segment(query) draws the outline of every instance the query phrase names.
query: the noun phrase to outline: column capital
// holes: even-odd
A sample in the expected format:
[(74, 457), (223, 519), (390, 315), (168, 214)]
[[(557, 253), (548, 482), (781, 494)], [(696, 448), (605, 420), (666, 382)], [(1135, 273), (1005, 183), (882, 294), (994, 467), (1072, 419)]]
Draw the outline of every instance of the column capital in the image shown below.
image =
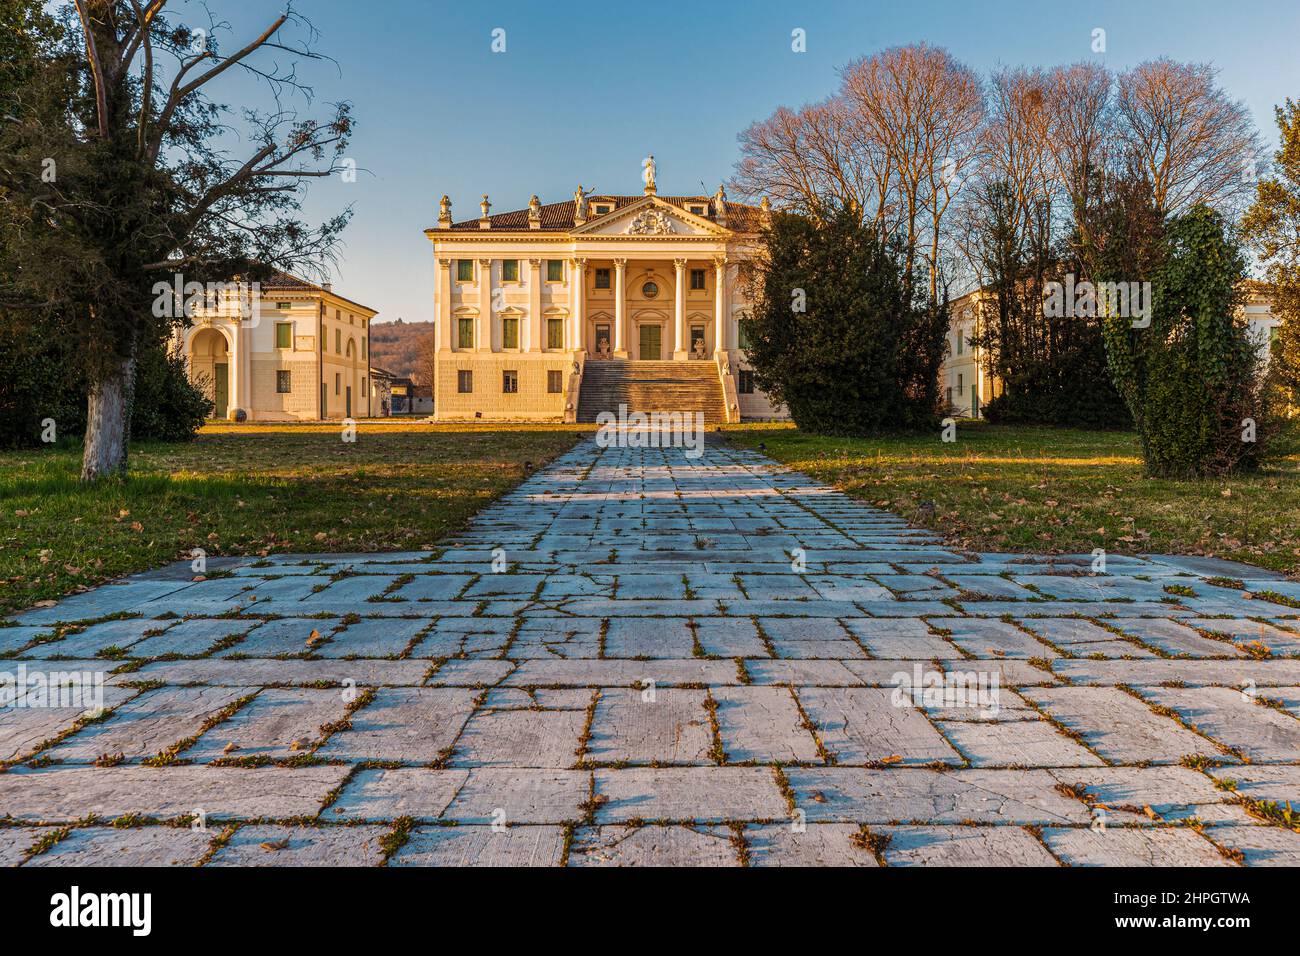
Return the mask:
[(490, 266), (493, 260), (491, 258), (481, 257), (478, 260), (479, 264), (485, 266)]
[(441, 267), (450, 268), (453, 259), (449, 257), (438, 257), (437, 261)]
[(687, 258), (675, 258), (672, 260), (677, 271), (684, 271), (689, 261)]
[(716, 268), (724, 268), (730, 261), (726, 255), (715, 255), (712, 260)]
[(540, 268), (543, 261), (543, 259), (539, 257), (529, 257), (527, 261), (528, 261), (531, 267), (536, 268)]
[(585, 269), (588, 262), (588, 258), (584, 256), (572, 258), (571, 262), (576, 269), (580, 270)]
[(624, 270), (628, 261), (627, 257), (619, 258), (617, 257), (612, 259), (612, 260), (616, 268), (620, 273)]

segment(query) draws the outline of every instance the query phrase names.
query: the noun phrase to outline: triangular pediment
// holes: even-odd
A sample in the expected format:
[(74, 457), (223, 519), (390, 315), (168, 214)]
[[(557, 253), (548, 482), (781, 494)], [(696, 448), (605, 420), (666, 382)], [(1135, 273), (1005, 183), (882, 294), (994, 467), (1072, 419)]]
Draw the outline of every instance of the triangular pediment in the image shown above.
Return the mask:
[(705, 218), (688, 212), (654, 196), (646, 196), (614, 212), (606, 214), (575, 228), (572, 234), (587, 236), (615, 236), (633, 238), (653, 238), (671, 236), (721, 237), (730, 235), (730, 231)]

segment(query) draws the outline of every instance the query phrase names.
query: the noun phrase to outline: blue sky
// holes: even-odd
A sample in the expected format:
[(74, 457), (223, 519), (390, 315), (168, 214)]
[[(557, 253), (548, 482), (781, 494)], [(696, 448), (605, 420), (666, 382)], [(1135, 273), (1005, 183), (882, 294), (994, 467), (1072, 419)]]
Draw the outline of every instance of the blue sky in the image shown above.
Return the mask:
[[(943, 46), (981, 73), (1005, 64), (1047, 65), (1099, 58), (1119, 70), (1158, 56), (1215, 63), (1229, 92), (1249, 105), (1268, 144), (1275, 142), (1272, 108), (1286, 97), (1300, 98), (1300, 70), (1294, 50), (1300, 31), (1300, 4), (1288, 0), (1073, 2), (931, 0), (792, 3), (762, 0), (478, 2), (471, 0), (296, 0), (321, 33), (317, 46), (337, 62), (308, 64), (302, 72), (314, 85), (318, 104), (350, 99), (359, 125), (350, 154), (364, 170), (355, 182), (313, 181), (304, 210), (317, 220), (350, 203), (355, 210), (338, 266), (337, 291), (380, 310), (380, 320), (428, 321), (432, 318), (432, 256), (422, 231), (435, 222), (437, 198), (449, 193), (458, 219), (477, 215), (480, 194), (488, 192), (496, 212), (523, 207), (534, 191), (546, 202), (568, 199), (578, 183), (606, 192), (638, 192), (641, 158), (655, 153), (661, 193), (713, 192), (737, 159), (736, 134), (780, 105), (796, 106), (831, 94), (844, 63), (880, 48), (919, 41)], [(280, 7), (265, 0), (209, 0), (244, 41)], [(232, 77), (212, 89), (216, 99), (233, 104), (265, 105), (267, 96), (245, 78)], [(791, 30), (806, 30), (807, 53), (791, 53)], [(1106, 29), (1107, 53), (1092, 53), (1092, 30)], [(506, 53), (491, 53), (492, 30), (505, 29)]]

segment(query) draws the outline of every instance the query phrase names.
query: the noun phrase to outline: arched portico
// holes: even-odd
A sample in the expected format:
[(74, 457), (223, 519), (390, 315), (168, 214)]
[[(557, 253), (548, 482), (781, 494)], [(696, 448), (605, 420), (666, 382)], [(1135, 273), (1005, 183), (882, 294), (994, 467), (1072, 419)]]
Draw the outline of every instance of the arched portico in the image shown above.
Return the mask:
[(212, 326), (191, 329), (186, 337), (186, 353), (191, 380), (200, 386), (214, 403), (214, 417), (225, 418), (231, 404), (232, 364), (234, 360), (233, 345), (224, 329)]

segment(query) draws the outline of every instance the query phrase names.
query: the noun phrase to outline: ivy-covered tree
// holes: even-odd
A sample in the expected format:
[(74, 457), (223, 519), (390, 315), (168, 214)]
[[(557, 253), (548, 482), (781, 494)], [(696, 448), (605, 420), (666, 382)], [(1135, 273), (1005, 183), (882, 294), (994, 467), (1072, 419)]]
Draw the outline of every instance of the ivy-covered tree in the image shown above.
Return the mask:
[(1258, 181), (1256, 199), (1242, 222), (1242, 236), (1250, 243), (1263, 265), (1274, 296), (1273, 311), (1283, 322), (1271, 347), (1269, 380), (1278, 400), (1293, 413), (1300, 412), (1300, 103), (1289, 100), (1275, 111), (1281, 145), (1275, 155), (1272, 174)]
[[(38, 49), (0, 129), (0, 190), (4, 193), (5, 261), (0, 264), (1, 298), (9, 309), (56, 313), (67, 320), (88, 393), (82, 478), (125, 474), (136, 366), (143, 353), (164, 343), (180, 316), (155, 309), (154, 285), (180, 272), (187, 283), (259, 278), (261, 268), (318, 266), (329, 256), (347, 219), (346, 213), (313, 228), (297, 220), (303, 182), (338, 171), (353, 124), (347, 104), (335, 105), (324, 119), (302, 118), (287, 103), (290, 93), (308, 93), (295, 72), (295, 62), (315, 57), (312, 27), (289, 7), (259, 35), (228, 53), (220, 43), (224, 23), (204, 7), (193, 8), (201, 24), (165, 19), (166, 0), (77, 0), (63, 7), (63, 35)], [(271, 108), (242, 110), (245, 156), (231, 156), (229, 130), (239, 123), (207, 95), (210, 88), (231, 70), (244, 70), (269, 84)]]
[(752, 310), (742, 321), (756, 383), (776, 401), (784, 403), (800, 429), (827, 434), (864, 435), (896, 430), (930, 427), (937, 421), (937, 373), (944, 354), (947, 320), (945, 303), (913, 299), (909, 289), (924, 289), (924, 283), (908, 282), (899, 255), (875, 229), (850, 210), (844, 209), (814, 219), (789, 213), (776, 213), (765, 236)]
[[(1262, 458), (1271, 424), (1262, 393), (1259, 354), (1240, 309), (1242, 283), (1246, 275), (1246, 261), (1220, 215), (1202, 204), (1166, 222), (1160, 235), (1158, 263), (1151, 272), (1152, 298), (1148, 326), (1110, 308), (1103, 324), (1110, 371), (1136, 422), (1148, 475), (1159, 477), (1192, 478), (1234, 473), (1254, 468)], [(1103, 261), (1111, 271), (1108, 281), (1125, 282), (1146, 281), (1132, 270), (1133, 260), (1122, 255), (1126, 238), (1132, 250), (1133, 237), (1116, 237)], [(1130, 211), (1125, 220), (1140, 223), (1143, 219)]]

